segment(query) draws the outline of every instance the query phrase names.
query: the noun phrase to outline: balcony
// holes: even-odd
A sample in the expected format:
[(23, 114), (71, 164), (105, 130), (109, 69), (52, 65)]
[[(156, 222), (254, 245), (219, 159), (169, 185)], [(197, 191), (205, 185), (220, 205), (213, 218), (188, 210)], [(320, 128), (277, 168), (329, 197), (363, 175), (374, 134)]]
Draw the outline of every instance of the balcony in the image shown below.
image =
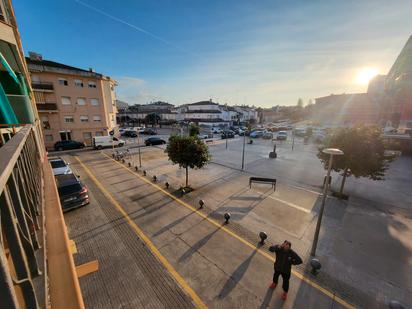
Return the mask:
[(13, 130), (12, 137), (2, 141), (0, 148), (0, 216), (1, 220), (0, 231), (0, 284), (0, 308), (84, 308), (83, 301), (72, 255), (59, 199), (51, 167), (44, 155), (40, 130), (37, 125), (26, 125)]
[(32, 82), (32, 86), (33, 90), (37, 91), (48, 92), (53, 92), (54, 90), (53, 83), (49, 82)]
[(57, 104), (55, 103), (38, 103), (36, 104), (38, 112), (56, 112), (58, 111)]

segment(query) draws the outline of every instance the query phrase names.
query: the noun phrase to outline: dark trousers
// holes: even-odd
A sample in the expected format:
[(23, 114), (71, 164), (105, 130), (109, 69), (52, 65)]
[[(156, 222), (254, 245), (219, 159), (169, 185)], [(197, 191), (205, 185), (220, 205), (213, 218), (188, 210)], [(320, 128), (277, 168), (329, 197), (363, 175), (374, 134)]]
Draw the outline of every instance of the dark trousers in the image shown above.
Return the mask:
[(282, 276), (283, 282), (282, 287), (285, 293), (286, 292), (287, 294), (289, 287), (289, 280), (291, 275), (287, 273), (282, 273), (278, 271), (275, 270), (273, 277), (273, 282), (277, 284), (280, 275)]

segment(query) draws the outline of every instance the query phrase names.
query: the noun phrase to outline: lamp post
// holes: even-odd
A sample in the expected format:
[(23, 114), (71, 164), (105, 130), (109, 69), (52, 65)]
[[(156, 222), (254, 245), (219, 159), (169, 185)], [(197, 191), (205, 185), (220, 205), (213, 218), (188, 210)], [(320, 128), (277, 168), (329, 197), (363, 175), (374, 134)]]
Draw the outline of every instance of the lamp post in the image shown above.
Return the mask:
[(242, 165), (241, 169), (244, 170), (244, 164), (245, 150), (246, 134), (244, 131), (243, 142), (242, 157)]
[(327, 173), (326, 180), (324, 184), (324, 188), (323, 193), (322, 202), (319, 213), (317, 223), (314, 237), (311, 250), (311, 255), (315, 257), (319, 233), (322, 219), (326, 200), (327, 194), (329, 187), (329, 180), (331, 172), (332, 167), (333, 157), (335, 155), (341, 155), (345, 154), (341, 150), (333, 148), (327, 148), (322, 151), (323, 153), (328, 154), (330, 155), (328, 168)]

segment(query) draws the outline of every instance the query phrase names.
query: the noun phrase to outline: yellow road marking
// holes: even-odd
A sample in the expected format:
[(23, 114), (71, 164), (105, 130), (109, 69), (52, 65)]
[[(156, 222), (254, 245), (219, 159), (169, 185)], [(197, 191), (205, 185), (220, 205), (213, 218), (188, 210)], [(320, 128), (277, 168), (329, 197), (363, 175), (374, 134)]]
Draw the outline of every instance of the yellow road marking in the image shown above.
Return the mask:
[(198, 307), (203, 309), (207, 307), (196, 293), (188, 284), (184, 279), (174, 268), (164, 256), (160, 252), (157, 248), (141, 229), (137, 225), (129, 216), (123, 208), (103, 186), (96, 178), (86, 165), (79, 159), (76, 155), (75, 158), (80, 164), (88, 175), (109, 200), (117, 209), (121, 213), (128, 223), (138, 236), (149, 248), (152, 252), (168, 271), (175, 279), (178, 283), (186, 292), (190, 296), (194, 302)]
[[(129, 172), (148, 184), (149, 184), (165, 194), (181, 205), (195, 213), (210, 223), (218, 227), (250, 248), (258, 251), (261, 255), (274, 262), (274, 257), (261, 249), (256, 249), (256, 245), (251, 243), (245, 239), (235, 233), (229, 229), (223, 226), (218, 222), (210, 218), (206, 215), (187, 203), (170, 193), (161, 187), (128, 168), (119, 162), (113, 159), (105, 153), (101, 153), (105, 156)], [(351, 309), (355, 309), (355, 307), (325, 288), (324, 288), (318, 284), (297, 271), (292, 269), (292, 274), (301, 280), (305, 282), (329, 297), (337, 302), (346, 308)], [(81, 159), (75, 158), (80, 162)]]

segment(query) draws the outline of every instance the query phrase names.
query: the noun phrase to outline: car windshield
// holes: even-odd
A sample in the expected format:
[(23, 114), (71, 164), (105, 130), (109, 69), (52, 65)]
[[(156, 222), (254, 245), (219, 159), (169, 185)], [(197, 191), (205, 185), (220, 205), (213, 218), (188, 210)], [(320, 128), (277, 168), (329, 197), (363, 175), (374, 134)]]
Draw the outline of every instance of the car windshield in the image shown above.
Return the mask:
[(59, 160), (57, 161), (51, 161), (50, 163), (53, 169), (58, 168), (65, 167), (66, 165), (66, 164), (63, 160)]
[(78, 183), (74, 183), (76, 184), (73, 184), (61, 187), (58, 188), (59, 195), (62, 196), (72, 194), (77, 192), (81, 190), (82, 188), (80, 184)]

